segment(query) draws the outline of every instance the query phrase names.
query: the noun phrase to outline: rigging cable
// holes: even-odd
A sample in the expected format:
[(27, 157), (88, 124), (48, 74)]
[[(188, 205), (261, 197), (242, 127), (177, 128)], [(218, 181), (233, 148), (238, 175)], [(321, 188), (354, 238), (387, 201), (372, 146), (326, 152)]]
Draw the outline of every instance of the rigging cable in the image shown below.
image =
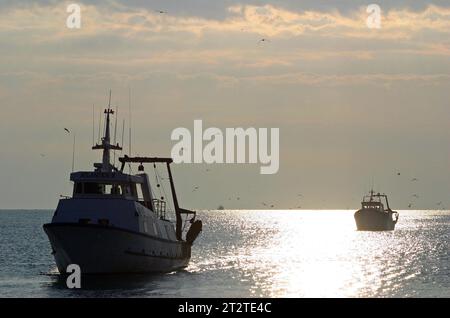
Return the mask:
[[(160, 177), (158, 170), (155, 163), (154, 164), (155, 177), (157, 184), (161, 185), (160, 186), (160, 195), (163, 194), (165, 199), (164, 198), (164, 200), (169, 207), (170, 209), (170, 211), (175, 211), (174, 207), (172, 205), (169, 200), (166, 199), (167, 197), (167, 193), (164, 187), (164, 184), (159, 181), (164, 179)], [(162, 194), (161, 192), (162, 189)]]

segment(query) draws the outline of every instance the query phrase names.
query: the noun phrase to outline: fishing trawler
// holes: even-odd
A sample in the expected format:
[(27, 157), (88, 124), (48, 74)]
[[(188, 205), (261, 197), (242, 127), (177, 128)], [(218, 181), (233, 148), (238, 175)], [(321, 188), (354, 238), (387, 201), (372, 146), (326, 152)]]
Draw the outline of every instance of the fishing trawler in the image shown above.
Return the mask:
[[(110, 118), (114, 113), (109, 104), (104, 113), (105, 119), (104, 134), (100, 143), (96, 143), (91, 149), (103, 150), (102, 163), (94, 163), (94, 171), (71, 172), (70, 179), (73, 183), (73, 196), (60, 199), (51, 222), (43, 226), (51, 244), (52, 252), (59, 272), (64, 275), (69, 264), (78, 264), (82, 274), (167, 272), (186, 267), (190, 259), (192, 244), (202, 230), (202, 222), (195, 219), (196, 212), (179, 207), (170, 165), (172, 158), (140, 157), (132, 157), (124, 156), (119, 158), (120, 168), (111, 163), (111, 151), (119, 151), (123, 148), (117, 143), (111, 145)], [(170, 219), (166, 212), (167, 201), (165, 197), (155, 197), (148, 175), (144, 171), (144, 163), (151, 163), (157, 172), (156, 165), (162, 164), (166, 167), (170, 184), (172, 201), (175, 217), (174, 221)], [(139, 163), (138, 174), (131, 174), (131, 163)], [(189, 221), (191, 225), (183, 240), (184, 230)], [(126, 165), (130, 165), (130, 173), (125, 173), (124, 169)], [(159, 181), (156, 188), (162, 187)]]
[[(354, 216), (356, 223), (357, 229), (363, 231), (377, 231), (394, 230), (396, 224), (399, 216), (398, 212), (390, 210), (387, 195), (378, 193), (376, 195), (373, 190), (369, 194), (363, 197), (362, 208), (355, 213)], [(384, 206), (383, 199), (386, 205), (386, 210)]]

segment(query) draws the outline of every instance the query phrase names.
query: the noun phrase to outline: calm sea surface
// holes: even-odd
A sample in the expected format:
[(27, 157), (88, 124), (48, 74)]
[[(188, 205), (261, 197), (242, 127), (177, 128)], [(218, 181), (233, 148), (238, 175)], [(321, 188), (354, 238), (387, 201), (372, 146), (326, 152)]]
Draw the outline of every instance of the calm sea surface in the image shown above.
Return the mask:
[(59, 278), (42, 225), (51, 219), (52, 211), (0, 211), (0, 297), (450, 297), (450, 211), (400, 211), (400, 218), (394, 232), (356, 232), (352, 211), (203, 211), (198, 214), (204, 225), (203, 233), (195, 243), (190, 264), (185, 270), (168, 274), (94, 277), (82, 278), (82, 290), (66, 290), (64, 280)]

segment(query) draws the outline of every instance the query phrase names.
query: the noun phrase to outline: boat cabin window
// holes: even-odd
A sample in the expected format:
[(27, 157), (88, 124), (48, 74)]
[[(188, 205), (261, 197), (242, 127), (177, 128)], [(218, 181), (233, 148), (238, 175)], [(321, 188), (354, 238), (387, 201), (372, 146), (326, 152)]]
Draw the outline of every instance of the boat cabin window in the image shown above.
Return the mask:
[(136, 196), (138, 200), (139, 201), (143, 201), (144, 199), (143, 191), (142, 186), (141, 184), (136, 184)]
[(363, 204), (363, 208), (366, 209), (375, 209), (384, 210), (383, 205), (379, 203), (373, 203), (369, 204)]
[(77, 182), (74, 187), (74, 194), (77, 195), (83, 194), (92, 195), (110, 195), (119, 196), (130, 195), (131, 191), (130, 190), (130, 186), (127, 184), (108, 184), (93, 182)]
[(83, 192), (83, 187), (82, 183), (76, 183), (74, 187), (74, 192), (75, 194), (79, 194)]

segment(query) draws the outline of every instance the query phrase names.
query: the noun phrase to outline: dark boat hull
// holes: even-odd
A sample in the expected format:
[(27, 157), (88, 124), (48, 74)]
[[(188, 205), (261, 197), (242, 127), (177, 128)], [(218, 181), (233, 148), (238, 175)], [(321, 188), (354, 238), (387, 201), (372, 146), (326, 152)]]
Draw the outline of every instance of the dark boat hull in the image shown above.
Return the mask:
[(381, 212), (376, 210), (366, 209), (362, 209), (355, 212), (354, 216), (356, 223), (357, 229), (360, 231), (387, 231), (394, 230), (397, 221), (394, 217), (394, 212)]
[(185, 242), (167, 240), (139, 233), (118, 228), (104, 226), (66, 223), (52, 223), (44, 225), (44, 229), (49, 238), (57, 266), (60, 273), (66, 273), (67, 266), (71, 264), (79, 264), (82, 274), (142, 273), (157, 272), (170, 272), (187, 266), (191, 255), (191, 246)]

